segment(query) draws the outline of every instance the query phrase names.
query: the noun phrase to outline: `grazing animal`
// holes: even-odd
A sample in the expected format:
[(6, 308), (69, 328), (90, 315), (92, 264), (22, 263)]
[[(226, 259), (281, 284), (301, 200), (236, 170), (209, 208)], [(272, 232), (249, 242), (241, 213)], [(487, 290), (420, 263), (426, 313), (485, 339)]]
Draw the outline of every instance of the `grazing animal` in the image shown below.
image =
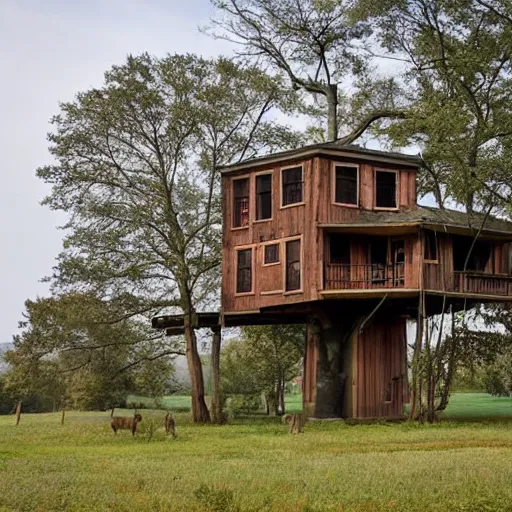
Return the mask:
[(167, 434), (171, 434), (174, 439), (176, 437), (175, 426), (175, 421), (171, 413), (168, 412), (165, 417), (164, 422), (164, 424), (165, 430)]
[(292, 414), (286, 414), (282, 416), (282, 423), (286, 424), (290, 424), (291, 423), (293, 418), (292, 419)]
[(117, 430), (124, 429), (131, 430), (133, 437), (137, 430), (138, 423), (142, 421), (142, 417), (140, 414), (136, 414), (132, 417), (113, 417), (111, 421), (111, 426), (115, 434), (117, 434)]

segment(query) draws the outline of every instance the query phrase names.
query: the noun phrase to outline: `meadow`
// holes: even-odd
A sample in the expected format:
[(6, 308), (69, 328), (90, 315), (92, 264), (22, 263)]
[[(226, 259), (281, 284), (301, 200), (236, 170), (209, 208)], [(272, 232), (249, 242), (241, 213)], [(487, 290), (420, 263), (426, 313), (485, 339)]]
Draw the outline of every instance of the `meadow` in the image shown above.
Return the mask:
[[(434, 425), (421, 425), (416, 423), (351, 425), (336, 421), (308, 421), (304, 435), (290, 435), (279, 420), (260, 417), (236, 419), (226, 426), (194, 426), (187, 411), (176, 413), (178, 439), (167, 438), (161, 428), (151, 436), (152, 425), (161, 423), (163, 412), (143, 410), (141, 430), (134, 439), (126, 430), (114, 436), (109, 426), (109, 412), (67, 413), (65, 425), (60, 425), (60, 414), (23, 415), (19, 427), (14, 426), (14, 416), (0, 416), (0, 511), (106, 510), (123, 511), (212, 511), (216, 512), (297, 511), (512, 511), (512, 399), (479, 395), (453, 395), (451, 404), (442, 421)], [(291, 408), (301, 403), (292, 396)], [(187, 403), (180, 397), (182, 408)]]

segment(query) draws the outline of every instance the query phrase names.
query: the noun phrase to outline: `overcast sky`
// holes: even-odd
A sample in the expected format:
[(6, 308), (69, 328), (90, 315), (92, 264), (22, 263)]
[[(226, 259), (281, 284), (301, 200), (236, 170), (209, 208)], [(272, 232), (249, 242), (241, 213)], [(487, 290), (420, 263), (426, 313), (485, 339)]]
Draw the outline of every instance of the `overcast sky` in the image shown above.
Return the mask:
[(148, 52), (157, 55), (192, 52), (208, 57), (230, 52), (226, 43), (215, 41), (199, 32), (197, 27), (206, 23), (211, 13), (209, 0), (81, 0), (0, 0), (0, 140), (2, 171), (0, 190), (0, 343), (10, 341), (20, 319), (25, 299), (47, 294), (47, 286), (38, 281), (49, 273), (61, 248), (61, 233), (57, 228), (64, 220), (63, 216), (39, 205), (48, 189), (34, 176), (36, 168), (51, 161), (47, 151), (46, 134), (49, 130), (49, 118), (58, 112), (58, 102), (71, 100), (78, 91), (101, 84), (103, 73), (113, 64), (123, 62), (128, 53)]

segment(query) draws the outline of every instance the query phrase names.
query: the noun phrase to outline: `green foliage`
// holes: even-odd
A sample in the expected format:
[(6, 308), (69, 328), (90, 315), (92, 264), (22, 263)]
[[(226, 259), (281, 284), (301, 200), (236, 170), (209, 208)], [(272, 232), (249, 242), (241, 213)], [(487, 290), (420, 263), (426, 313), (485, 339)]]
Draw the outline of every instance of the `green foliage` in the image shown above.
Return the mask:
[(506, 2), (485, 2), (478, 0), (426, 0), (375, 2), (360, 0), (359, 4), (364, 16), (373, 15), (372, 22), (377, 26), (380, 42), (392, 58), (404, 61), (405, 72), (399, 81), (400, 88), (394, 92), (406, 111), (403, 121), (394, 124), (384, 131), (395, 146), (419, 145), (426, 163), (419, 180), (421, 194), (432, 192), (441, 206), (452, 199), (470, 210), (490, 203), (505, 206), (510, 192), (512, 125), (510, 65), (512, 57), (512, 19), (498, 13), (511, 11)]
[[(284, 395), (284, 387), (287, 382), (299, 374), (304, 347), (304, 330), (303, 326), (283, 325), (275, 326), (247, 327), (243, 329), (241, 340), (233, 340), (224, 347), (221, 354), (221, 368), (222, 390), (225, 395), (236, 395), (259, 396), (263, 393), (268, 394), (272, 402), (279, 401)], [(280, 402), (282, 413), (285, 404)]]

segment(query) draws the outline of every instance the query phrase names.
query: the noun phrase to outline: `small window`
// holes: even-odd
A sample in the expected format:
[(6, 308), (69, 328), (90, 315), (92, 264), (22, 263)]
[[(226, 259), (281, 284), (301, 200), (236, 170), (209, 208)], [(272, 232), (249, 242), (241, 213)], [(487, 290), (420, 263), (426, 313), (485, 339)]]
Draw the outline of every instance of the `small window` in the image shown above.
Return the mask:
[(243, 227), (248, 226), (249, 222), (249, 178), (242, 179), (233, 180), (233, 227)]
[(279, 261), (279, 244), (275, 243), (277, 244), (266, 245), (264, 248), (264, 263), (265, 265), (269, 264), (278, 263)]
[(383, 208), (397, 208), (397, 203), (396, 195), (397, 191), (397, 173), (393, 171), (384, 171), (378, 170), (375, 177), (376, 197), (376, 207)]
[(358, 167), (337, 165), (335, 167), (335, 202), (344, 204), (357, 205), (358, 203)]
[(282, 189), (282, 206), (285, 206), (303, 202), (303, 170), (301, 165), (297, 167), (284, 169), (281, 171)]
[(438, 259), (437, 237), (435, 231), (426, 230), (424, 233), (425, 234), (424, 239), (424, 259), (431, 261), (437, 261)]
[(266, 174), (262, 175), (256, 175), (256, 219), (259, 220), (270, 219), (272, 216), (272, 174)]
[(237, 251), (237, 276), (236, 293), (250, 293), (252, 290), (252, 249), (246, 249)]
[(295, 240), (286, 242), (286, 266), (285, 287), (286, 291), (300, 290), (301, 286), (301, 272), (300, 249), (300, 240)]

